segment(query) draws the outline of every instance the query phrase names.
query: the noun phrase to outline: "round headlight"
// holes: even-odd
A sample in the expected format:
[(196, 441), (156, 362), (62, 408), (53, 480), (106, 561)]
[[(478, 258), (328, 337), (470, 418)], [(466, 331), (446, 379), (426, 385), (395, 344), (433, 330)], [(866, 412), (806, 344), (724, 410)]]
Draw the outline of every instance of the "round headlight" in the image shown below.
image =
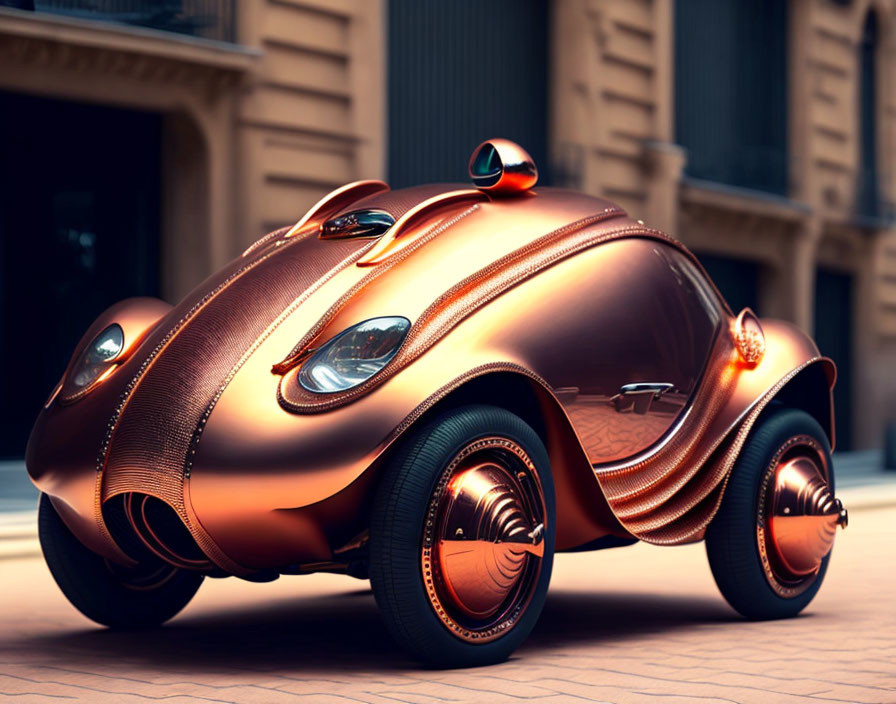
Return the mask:
[(299, 383), (306, 390), (316, 393), (329, 393), (347, 390), (368, 380), (385, 367), (398, 351), (410, 327), (410, 320), (395, 316), (370, 319), (347, 329), (323, 345), (303, 364), (298, 376)]
[(124, 334), (120, 325), (112, 324), (99, 333), (85, 349), (73, 371), (72, 382), (76, 388), (81, 389), (88, 387), (98, 379), (121, 352), (124, 345)]

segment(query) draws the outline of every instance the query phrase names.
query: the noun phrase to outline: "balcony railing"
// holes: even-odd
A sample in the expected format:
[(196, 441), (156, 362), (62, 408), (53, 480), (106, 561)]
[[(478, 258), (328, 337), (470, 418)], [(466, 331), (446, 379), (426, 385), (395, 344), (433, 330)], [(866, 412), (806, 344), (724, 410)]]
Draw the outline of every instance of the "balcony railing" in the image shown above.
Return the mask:
[(163, 31), (226, 42), (235, 42), (235, 0), (36, 0), (32, 2), (15, 2), (15, 6), (29, 8), (32, 4), (35, 11), (63, 15), (76, 18), (149, 28)]

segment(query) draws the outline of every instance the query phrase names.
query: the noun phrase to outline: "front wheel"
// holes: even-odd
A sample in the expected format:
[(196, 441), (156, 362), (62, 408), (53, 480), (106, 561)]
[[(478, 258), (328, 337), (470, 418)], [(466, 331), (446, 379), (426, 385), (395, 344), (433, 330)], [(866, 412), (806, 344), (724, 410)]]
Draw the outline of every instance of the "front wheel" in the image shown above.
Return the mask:
[(488, 406), (467, 406), (442, 414), (409, 435), (389, 461), (374, 503), (371, 527), (370, 576), (374, 594), (388, 628), (394, 639), (414, 656), (437, 667), (483, 666), (504, 660), (525, 640), (541, 613), (549, 584), (553, 560), (555, 528), (554, 488), (546, 449), (536, 432), (520, 418), (504, 409)]
[(735, 465), (719, 511), (707, 530), (706, 548), (713, 575), (724, 597), (741, 614), (752, 619), (772, 619), (796, 616), (815, 596), (825, 576), (837, 526), (846, 524), (846, 512), (834, 494), (834, 481), (829, 442), (820, 425), (805, 411), (783, 408), (772, 411), (761, 420), (748, 439)]
[(73, 605), (87, 617), (103, 625), (115, 628), (145, 628), (158, 625), (174, 616), (191, 600), (203, 580), (202, 574), (177, 568), (160, 561), (129, 568), (115, 564), (88, 549), (74, 536), (59, 516), (48, 496), (41, 494), (38, 518), (39, 538), (43, 554), (51, 573), (63, 593)]

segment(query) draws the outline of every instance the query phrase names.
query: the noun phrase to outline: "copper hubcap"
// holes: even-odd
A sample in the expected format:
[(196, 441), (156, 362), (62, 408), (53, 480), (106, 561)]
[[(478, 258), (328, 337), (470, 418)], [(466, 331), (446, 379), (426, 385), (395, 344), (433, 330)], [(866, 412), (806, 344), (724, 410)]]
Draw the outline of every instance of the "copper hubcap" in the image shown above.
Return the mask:
[(833, 497), (828, 481), (829, 472), (824, 453), (816, 441), (808, 436), (797, 436), (787, 441), (778, 451), (766, 471), (760, 493), (758, 529), (757, 533), (761, 560), (769, 583), (780, 596), (791, 597), (800, 594), (814, 582), (824, 557), (831, 551), (838, 525), (845, 527), (847, 523), (847, 513), (839, 500)]
[(433, 494), (427, 515), (422, 552), (422, 572), (428, 596), (437, 615), (453, 633), (464, 640), (482, 642), (497, 638), (515, 625), (528, 604), (537, 583), (544, 554), (545, 506), (539, 479), (534, 466), (525, 451), (513, 442), (503, 438), (484, 438), (465, 447), (445, 469)]

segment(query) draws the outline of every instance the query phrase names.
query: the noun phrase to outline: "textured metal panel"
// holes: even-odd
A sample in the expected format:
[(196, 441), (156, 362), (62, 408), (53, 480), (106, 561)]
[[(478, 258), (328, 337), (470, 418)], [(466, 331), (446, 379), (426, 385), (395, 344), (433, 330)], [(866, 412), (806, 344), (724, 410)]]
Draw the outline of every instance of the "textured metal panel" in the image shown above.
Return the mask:
[(730, 435), (720, 437), (712, 422), (723, 413), (753, 399), (738, 399), (737, 377), (744, 372), (739, 367), (733, 341), (729, 334), (721, 334), (716, 343), (706, 375), (706, 381), (701, 385), (688, 414), (668, 443), (642, 461), (625, 465), (610, 471), (597, 471), (597, 478), (612, 510), (624, 527), (639, 539), (656, 544), (680, 544), (699, 540), (718, 509), (730, 472), (749, 433), (764, 408), (786, 384), (809, 365), (824, 361), (822, 357), (812, 357), (790, 370), (756, 400)]
[(789, 372), (775, 384), (753, 405), (736, 432), (722, 442), (694, 479), (665, 504), (661, 515), (656, 513), (653, 520), (641, 521), (638, 527), (644, 531), (638, 537), (655, 544), (680, 544), (697, 541), (703, 538), (707, 527), (718, 510), (732, 469), (747, 438), (755, 423), (768, 404), (785, 385), (812, 364), (830, 364), (826, 358), (816, 357), (808, 360)]
[(208, 539), (190, 519), (184, 497), (184, 476), (197, 427), (228, 375), (252, 343), (289, 304), (330, 269), (360, 251), (369, 243), (349, 240), (322, 243), (314, 237), (306, 237), (284, 247), (276, 254), (233, 280), (193, 315), (191, 322), (174, 335), (144, 372), (131, 393), (119, 417), (107, 452), (104, 470), (103, 499), (131, 490), (150, 494), (165, 501), (177, 510), (203, 548), (220, 561)]
[(596, 476), (616, 516), (628, 530), (637, 535), (671, 522), (670, 501), (689, 481), (693, 480), (708, 459), (714, 447), (706, 448), (705, 433), (708, 418), (712, 418), (725, 406), (732, 394), (734, 377), (729, 370), (734, 354), (734, 347), (730, 335), (722, 334), (717, 339), (705, 377), (707, 382), (701, 385), (682, 424), (661, 450), (645, 460), (610, 470), (599, 470)]

